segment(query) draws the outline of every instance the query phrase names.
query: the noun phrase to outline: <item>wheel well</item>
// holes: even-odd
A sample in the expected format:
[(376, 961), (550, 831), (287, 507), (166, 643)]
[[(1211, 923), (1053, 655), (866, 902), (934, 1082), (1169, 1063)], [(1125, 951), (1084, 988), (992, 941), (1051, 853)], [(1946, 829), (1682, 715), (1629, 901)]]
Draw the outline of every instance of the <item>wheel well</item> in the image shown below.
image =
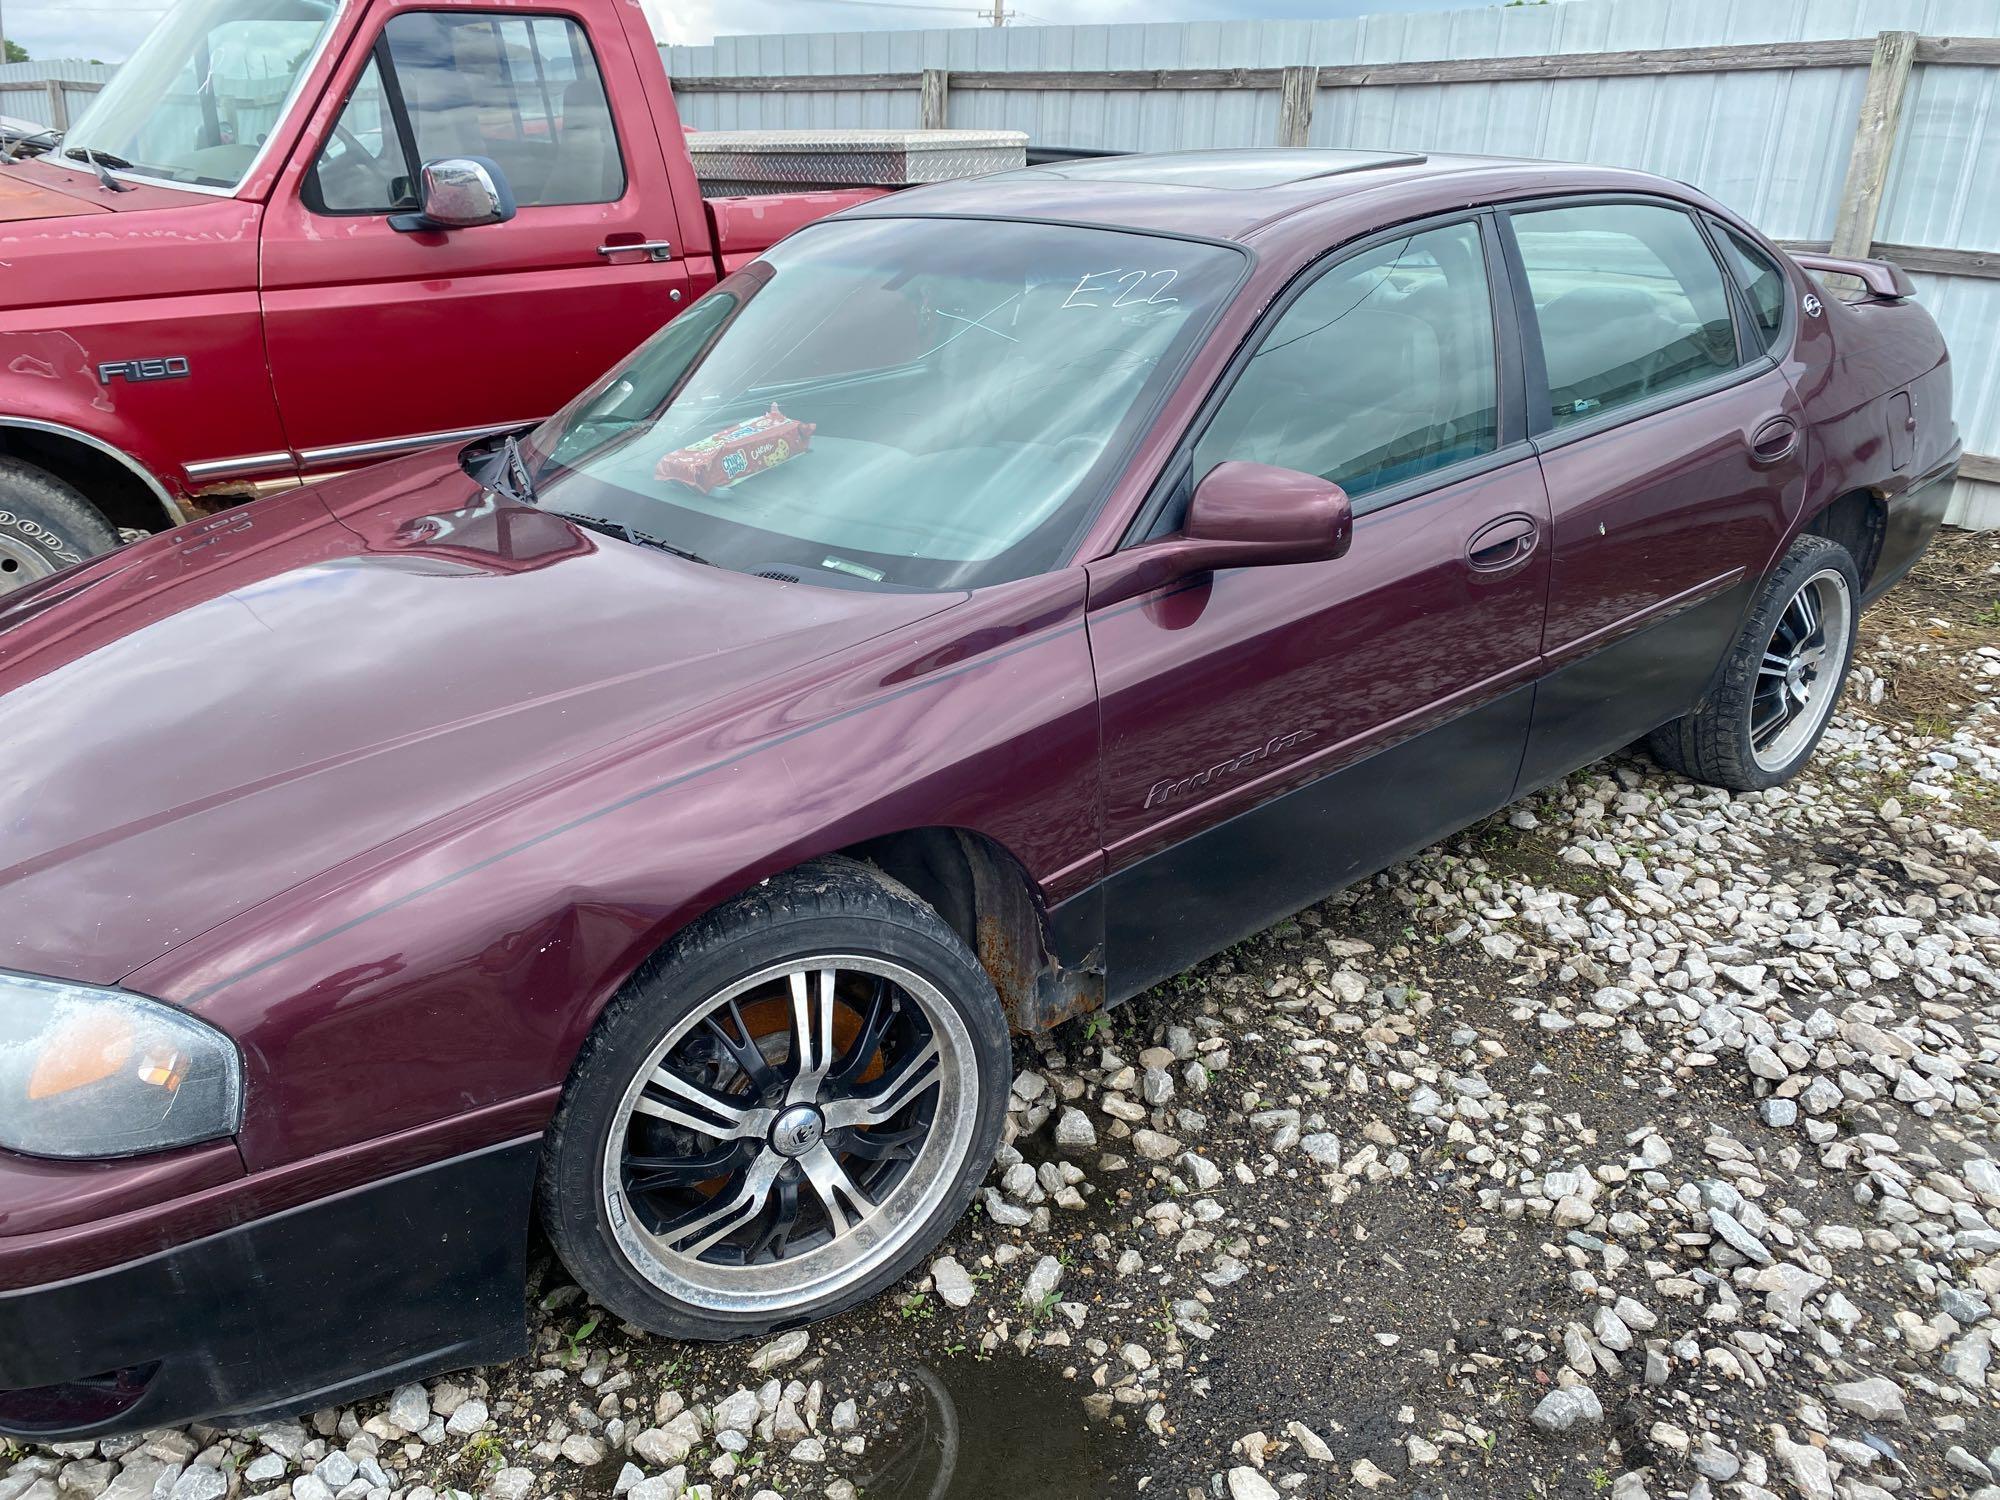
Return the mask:
[(928, 827), (888, 834), (837, 851), (876, 867), (933, 907), (975, 953), (994, 984), (1014, 1030), (1036, 1033), (1102, 1004), (1102, 974), (1063, 970), (1052, 951), (1043, 914), (1026, 872), (1004, 847), (983, 835), (963, 829)]
[(0, 453), (34, 464), (75, 489), (116, 528), (156, 532), (178, 524), (141, 476), (113, 455), (57, 433), (0, 426)]
[(1804, 528), (1805, 533), (1823, 537), (1842, 545), (1854, 560), (1865, 591), (1881, 551), (1886, 527), (1886, 505), (1871, 492), (1857, 491), (1838, 497), (1810, 519)]

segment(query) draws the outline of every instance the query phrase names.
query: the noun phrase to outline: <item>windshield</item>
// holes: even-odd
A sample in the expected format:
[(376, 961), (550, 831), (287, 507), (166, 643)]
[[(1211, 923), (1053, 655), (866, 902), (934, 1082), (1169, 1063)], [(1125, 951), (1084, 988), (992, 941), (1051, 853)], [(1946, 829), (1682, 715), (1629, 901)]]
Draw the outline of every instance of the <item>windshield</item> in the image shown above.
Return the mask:
[(697, 303), (614, 372), (534, 433), (527, 447), (540, 503), (642, 533), (722, 566), (822, 582), (934, 589), (975, 587), (1044, 570), (1059, 562), (1194, 341), (1236, 285), (1246, 258), (1233, 249), (1155, 236), (1048, 224), (860, 218), (809, 226)]
[(333, 0), (187, 0), (172, 9), (101, 91), (76, 125), (65, 134), (60, 154), (75, 161), (92, 152), (105, 166), (174, 183), (232, 190), (239, 186), (293, 95), (337, 12)]

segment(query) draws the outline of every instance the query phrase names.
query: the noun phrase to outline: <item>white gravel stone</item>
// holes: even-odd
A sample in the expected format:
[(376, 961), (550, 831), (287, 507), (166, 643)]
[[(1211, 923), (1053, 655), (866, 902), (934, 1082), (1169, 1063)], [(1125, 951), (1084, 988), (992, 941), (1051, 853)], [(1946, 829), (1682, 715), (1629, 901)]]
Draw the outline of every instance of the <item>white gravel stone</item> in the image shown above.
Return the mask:
[(1226, 1481), (1229, 1500), (1279, 1500), (1279, 1493), (1257, 1469), (1245, 1465), (1232, 1468), (1227, 1472)]
[(1836, 1384), (1827, 1388), (1827, 1395), (1836, 1405), (1869, 1421), (1906, 1421), (1905, 1396), (1900, 1386), (1885, 1377), (1877, 1376), (1861, 1380)]
[(933, 1284), (941, 1300), (955, 1308), (962, 1308), (970, 1304), (975, 1294), (975, 1285), (962, 1265), (952, 1256), (943, 1256), (933, 1262), (930, 1268)]
[(1594, 1426), (1603, 1419), (1601, 1402), (1589, 1386), (1577, 1385), (1569, 1387), (1556, 1387), (1543, 1396), (1531, 1414), (1531, 1423), (1546, 1433), (1564, 1433), (1579, 1426)]

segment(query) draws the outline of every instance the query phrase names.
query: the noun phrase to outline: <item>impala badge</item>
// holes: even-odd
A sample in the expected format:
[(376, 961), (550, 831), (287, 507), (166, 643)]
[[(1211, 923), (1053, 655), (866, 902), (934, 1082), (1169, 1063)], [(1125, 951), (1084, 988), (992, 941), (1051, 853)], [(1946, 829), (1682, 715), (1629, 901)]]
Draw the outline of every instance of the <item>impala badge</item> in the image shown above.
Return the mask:
[(1274, 737), (1258, 747), (1180, 779), (1159, 781), (1149, 788), (1142, 807), (1149, 809), (1191, 792), (1203, 789), (1231, 775), (1275, 757), (1284, 750), (1313, 737), (1312, 730), (1299, 730)]

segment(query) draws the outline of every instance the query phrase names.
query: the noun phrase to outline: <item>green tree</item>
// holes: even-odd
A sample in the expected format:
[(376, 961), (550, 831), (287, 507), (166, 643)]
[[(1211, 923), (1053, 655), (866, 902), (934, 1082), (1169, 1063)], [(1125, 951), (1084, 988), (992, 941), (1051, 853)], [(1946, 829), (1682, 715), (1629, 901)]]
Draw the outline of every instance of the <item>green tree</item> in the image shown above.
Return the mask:
[(22, 62), (30, 60), (29, 54), (25, 48), (9, 38), (5, 43), (5, 54), (4, 61), (9, 63)]

